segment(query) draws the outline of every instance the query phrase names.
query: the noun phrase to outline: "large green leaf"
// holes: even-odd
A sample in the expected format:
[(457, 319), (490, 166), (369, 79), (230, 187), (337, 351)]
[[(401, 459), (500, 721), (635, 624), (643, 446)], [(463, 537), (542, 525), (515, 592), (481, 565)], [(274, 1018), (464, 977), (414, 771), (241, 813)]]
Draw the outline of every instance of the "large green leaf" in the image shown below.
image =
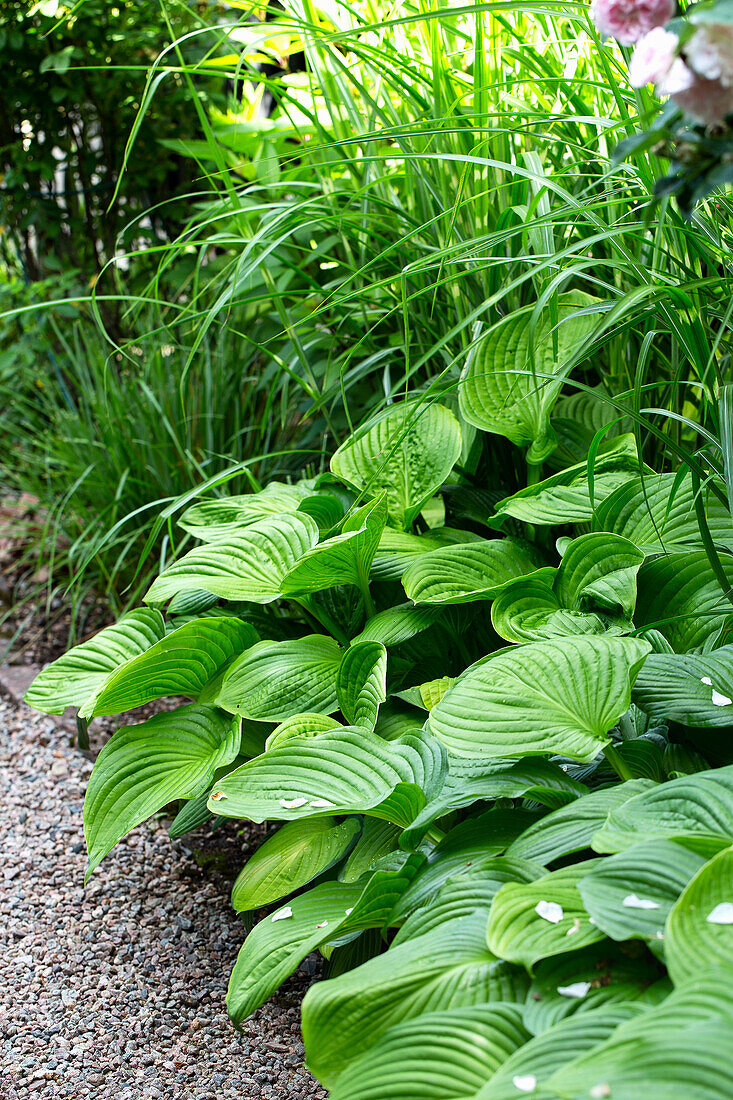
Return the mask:
[(84, 805), (84, 826), (89, 858), (88, 876), (115, 844), (133, 828), (177, 798), (193, 798), (207, 788), (218, 768), (234, 760), (239, 749), (240, 721), (211, 708), (191, 705), (158, 715), (139, 725), (122, 727), (101, 750), (91, 774)]
[(61, 714), (68, 707), (81, 708), (98, 690), (107, 678), (118, 668), (147, 650), (162, 638), (165, 632), (163, 619), (159, 612), (151, 609), (136, 609), (121, 618), (118, 623), (100, 631), (89, 640), (75, 647), (41, 671), (25, 694), (25, 702), (39, 711), (50, 714)]
[(592, 500), (587, 460), (565, 469), (534, 485), (526, 487), (495, 505), (498, 517), (510, 516), (535, 525), (548, 525), (586, 522), (592, 518), (596, 506), (614, 491), (639, 473), (639, 465), (635, 438), (631, 435), (625, 435), (611, 444), (597, 455), (593, 467)]
[(557, 859), (590, 847), (592, 838), (605, 822), (610, 812), (640, 793), (653, 788), (654, 784), (645, 779), (636, 779), (592, 792), (555, 811), (540, 819), (517, 838), (507, 850), (507, 854), (513, 857), (533, 860), (546, 865)]
[(342, 652), (335, 641), (326, 635), (319, 634), (282, 642), (263, 642), (253, 646), (231, 664), (220, 681), (204, 698), (229, 711), (257, 721), (280, 722), (305, 711), (329, 714), (337, 709), (336, 683)]
[(383, 1100), (388, 1095), (396, 1100), (457, 1100), (474, 1096), (486, 1079), (530, 1037), (522, 1023), (520, 1006), (507, 1004), (465, 1006), (422, 1015), (391, 1027), (374, 1046), (352, 1061), (338, 1078), (330, 1093), (330, 1100)]
[(360, 830), (359, 820), (351, 816), (339, 823), (332, 817), (316, 817), (310, 819), (286, 823), (272, 836), (263, 842), (239, 874), (232, 891), (232, 905), (237, 912), (253, 910), (274, 902), (308, 883), (339, 860), (346, 854)]
[(364, 729), (344, 727), (340, 730), (288, 741), (249, 762), (224, 778), (210, 799), (212, 811), (230, 817), (243, 817), (254, 821), (275, 820), (294, 820), (316, 814), (367, 813), (404, 825), (409, 823), (427, 799), (439, 790), (445, 778), (445, 755), (437, 741), (428, 735), (414, 736), (410, 734), (389, 743)]
[(733, 765), (681, 777), (644, 791), (611, 812), (606, 823), (593, 837), (593, 848), (601, 853), (622, 851), (643, 840), (660, 839), (678, 840), (686, 846), (705, 855), (711, 855), (733, 843)]
[(359, 509), (343, 523), (342, 533), (326, 540), (304, 553), (283, 579), (281, 587), (285, 596), (304, 595), (342, 584), (350, 584), (363, 587), (367, 584), (373, 559), (377, 549), (386, 520), (386, 505), (381, 498)]
[(534, 571), (542, 563), (535, 552), (527, 545), (511, 539), (494, 539), (438, 549), (418, 558), (405, 572), (402, 579), (406, 593), (415, 603), (434, 604), (455, 604), (493, 598), (510, 580)]
[(483, 430), (504, 436), (519, 446), (530, 446), (529, 460), (539, 464), (555, 449), (556, 437), (550, 425), (550, 415), (567, 375), (579, 358), (588, 353), (590, 336), (597, 324), (597, 316), (588, 309), (598, 301), (583, 293), (575, 291), (561, 296), (538, 314), (534, 306), (519, 310), (498, 322), (483, 334), (468, 361), (462, 375), (459, 393), (459, 410), (468, 422)]
[(597, 865), (598, 861), (593, 860), (551, 872), (531, 883), (508, 883), (497, 893), (490, 911), (487, 932), (488, 947), (499, 957), (525, 965), (529, 970), (541, 959), (583, 948), (603, 938), (605, 934), (590, 921), (583, 905), (578, 886), (579, 881)]
[(581, 762), (591, 761), (608, 742), (607, 733), (629, 706), (632, 683), (651, 646), (634, 638), (568, 638), (557, 641), (538, 642), (500, 653), (470, 667), (430, 712), (429, 728), (454, 754), (487, 758), (559, 753)]
[(586, 910), (597, 926), (613, 939), (620, 941), (637, 938), (660, 942), (663, 938), (665, 921), (670, 910), (689, 881), (704, 863), (702, 857), (668, 840), (643, 841), (643, 842), (602, 862), (580, 881), (579, 890)]
[(609, 1097), (613, 1100), (637, 1100), (643, 1096), (665, 1100), (728, 1100), (733, 1094), (733, 1067), (729, 1056), (733, 1035), (733, 971), (728, 967), (702, 972), (668, 997), (662, 1004), (624, 1023), (602, 1044), (584, 1053), (551, 1076), (545, 1084), (552, 1095), (570, 1100), (592, 1097)]
[(380, 642), (366, 641), (352, 644), (344, 653), (337, 674), (337, 696), (340, 709), (348, 724), (374, 731), (380, 705), (386, 698), (387, 649)]
[(317, 984), (309, 990), (303, 1003), (303, 1031), (308, 1065), (327, 1089), (331, 1088), (350, 1062), (376, 1043), (390, 1027), (430, 1012), (520, 999), (527, 985), (527, 978), (520, 970), (495, 958), (487, 949), (485, 939), (485, 916), (478, 914), (472, 917), (459, 918), (423, 936), (400, 945), (335, 979)]
[(362, 641), (378, 641), (388, 647), (398, 645), (427, 630), (439, 620), (442, 613), (439, 608), (415, 606), (411, 604), (401, 604), (377, 613), (368, 620), (360, 634), (354, 638), (352, 644)]
[(423, 506), (443, 483), (460, 456), (462, 444), (460, 426), (453, 413), (442, 405), (411, 403), (393, 404), (350, 437), (331, 458), (331, 469), (338, 477), (371, 494), (385, 492), (389, 517), (408, 528)]
[(281, 595), (283, 579), (292, 567), (318, 540), (318, 524), (309, 516), (298, 513), (254, 522), (237, 535), (193, 549), (166, 569), (155, 581), (145, 597), (147, 603), (162, 604), (182, 591), (205, 590), (227, 600), (240, 600), (263, 604), (270, 603)]
[(373, 579), (381, 581), (390, 580), (399, 580), (407, 568), (423, 555), (439, 548), (486, 541), (473, 532), (443, 527), (433, 529), (427, 533), (419, 535), (386, 526), (382, 533), (379, 546), (373, 562), (372, 573)]
[(729, 847), (720, 852), (707, 863), (700, 867), (670, 911), (665, 932), (665, 956), (671, 979), (678, 985), (710, 966), (730, 967), (733, 956), (733, 848)]
[(228, 538), (255, 522), (288, 513), (294, 513), (305, 497), (312, 492), (312, 484), (306, 481), (293, 485), (272, 481), (260, 492), (217, 499), (199, 501), (184, 512), (178, 522), (184, 530), (204, 542), (220, 541)]
[[(614, 532), (628, 538), (648, 554), (702, 546), (694, 501), (695, 496), (691, 475), (679, 481), (676, 474), (669, 473), (637, 477), (628, 481), (600, 503), (593, 517), (593, 529)], [(715, 541), (729, 549), (733, 549), (733, 524), (730, 512), (718, 500), (712, 492), (706, 492), (704, 504), (708, 525)]]
[(682, 725), (703, 728), (725, 727), (733, 725), (733, 645), (727, 645), (704, 655), (682, 654), (650, 654), (634, 685), (634, 697), (651, 718), (658, 720), (672, 720)]
[[(639, 573), (639, 596), (635, 621), (638, 628), (654, 627), (667, 639), (676, 651), (683, 652), (703, 646), (708, 639), (715, 638), (725, 624), (733, 621), (733, 606), (726, 598), (704, 551), (664, 555), (646, 563)], [(733, 560), (724, 558), (724, 571), (733, 586)]]
[(268, 736), (264, 747), (270, 750), (290, 739), (311, 736), (336, 729), (342, 728), (342, 723), (327, 715), (319, 713), (307, 712), (294, 715), (280, 723)]
[(115, 714), (127, 711), (164, 696), (184, 696), (195, 700), (210, 681), (237, 656), (259, 640), (253, 627), (239, 619), (226, 617), (196, 619), (169, 633), (149, 649), (116, 669), (80, 710), (81, 717)]
[(338, 875), (340, 881), (354, 882), (368, 871), (373, 870), (382, 858), (397, 849), (401, 828), (393, 823), (377, 818), (365, 817), (363, 823), (362, 832)]

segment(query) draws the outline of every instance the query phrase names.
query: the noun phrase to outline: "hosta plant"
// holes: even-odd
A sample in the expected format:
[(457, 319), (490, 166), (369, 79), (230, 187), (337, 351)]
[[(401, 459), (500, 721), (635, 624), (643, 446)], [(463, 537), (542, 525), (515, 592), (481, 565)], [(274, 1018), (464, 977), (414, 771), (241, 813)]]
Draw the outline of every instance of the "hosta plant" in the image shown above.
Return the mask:
[[(260, 918), (246, 937), (232, 974), (227, 1005), (235, 1025), (258, 1008), (311, 951), (327, 959), (327, 977), (310, 988), (302, 1008), (308, 1064), (336, 1100), (507, 1100), (511, 1097), (730, 1100), (733, 1074), (727, 1052), (733, 1036), (733, 766), (728, 734), (733, 714), (733, 646), (730, 641), (733, 528), (718, 464), (653, 472), (639, 460), (635, 437), (592, 387), (566, 392), (572, 369), (599, 351), (597, 302), (575, 293), (512, 316), (482, 334), (456, 387), (391, 404), (345, 441), (319, 477), (227, 499), (199, 500), (180, 519), (199, 544), (163, 571), (137, 609), (47, 667), (28, 692), (27, 702), (51, 714), (76, 706), (82, 719), (118, 714), (168, 695), (189, 701), (136, 725), (122, 725), (100, 751), (84, 804), (90, 872), (136, 824), (175, 803), (172, 836), (225, 818), (281, 823), (243, 868), (233, 887), (234, 908)], [(489, 432), (527, 455), (527, 485), (506, 483), (516, 463), (490, 464)], [(557, 461), (558, 439), (574, 430), (587, 455), (572, 467)]]

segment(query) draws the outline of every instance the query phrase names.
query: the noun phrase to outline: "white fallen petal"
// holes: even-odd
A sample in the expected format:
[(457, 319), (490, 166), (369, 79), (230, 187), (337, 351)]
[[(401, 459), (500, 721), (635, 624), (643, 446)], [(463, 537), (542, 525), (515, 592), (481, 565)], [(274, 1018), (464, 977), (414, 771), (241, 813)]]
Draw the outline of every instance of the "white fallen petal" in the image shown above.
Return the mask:
[(622, 904), (624, 907), (644, 910), (651, 910), (660, 908), (659, 904), (650, 899), (639, 898), (634, 892), (624, 897)]
[(570, 936), (577, 933), (581, 927), (581, 923), (579, 919), (575, 918), (572, 925), (566, 933), (566, 936)]
[(319, 799), (310, 801), (310, 808), (330, 808), (334, 806), (334, 802), (324, 799)]
[(701, 678), (700, 682), (705, 685), (708, 686), (712, 686), (712, 681), (710, 677), (706, 676), (705, 676)]
[(213, 801), (217, 802), (228, 797), (223, 791), (216, 791), (211, 794), (210, 799)]
[(290, 918), (294, 915), (291, 906), (286, 906), (274, 914), (271, 919), (273, 923), (274, 922)]
[(610, 1087), (606, 1082), (592, 1087), (589, 1093), (591, 1100), (605, 1100), (605, 1098), (611, 1097), (611, 1091)]
[(535, 907), (535, 912), (543, 919), (551, 923), (556, 924), (560, 922), (563, 918), (564, 914), (562, 906), (555, 902), (540, 900)]
[(724, 925), (733, 924), (733, 902), (724, 902), (715, 906), (706, 919), (708, 923)]
[(521, 1092), (527, 1093), (535, 1091), (537, 1084), (537, 1078), (531, 1074), (523, 1075), (514, 1076), (512, 1080), (514, 1087)]
[(328, 920), (324, 920), (324, 921), (316, 925), (316, 929), (320, 929), (324, 928), (328, 926)]
[(723, 707), (733, 705), (733, 700), (713, 689), (712, 694), (712, 701), (713, 705)]
[(562, 996), (570, 998), (584, 998), (591, 989), (591, 983), (587, 981), (579, 981), (563, 987), (557, 987), (557, 992)]
[(281, 799), (280, 802), (281, 806), (286, 809), (295, 809), (304, 806), (308, 800), (303, 797), (298, 797), (293, 799)]
[(348, 916), (353, 912), (353, 907), (352, 907), (345, 909), (345, 915)]

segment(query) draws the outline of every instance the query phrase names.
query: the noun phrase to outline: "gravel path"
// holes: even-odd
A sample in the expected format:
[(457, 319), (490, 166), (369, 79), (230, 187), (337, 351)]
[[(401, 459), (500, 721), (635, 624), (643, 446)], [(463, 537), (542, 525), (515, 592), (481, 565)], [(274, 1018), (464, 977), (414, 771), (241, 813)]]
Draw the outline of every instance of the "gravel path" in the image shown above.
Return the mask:
[(186, 844), (169, 841), (164, 823), (142, 826), (110, 853), (85, 888), (81, 806), (91, 764), (70, 746), (70, 732), (28, 709), (0, 697), (0, 987), (0, 1099), (7, 1100), (49, 1100), (59, 1098), (111, 1100), (302, 1100), (326, 1096), (302, 1065), (298, 1004), (309, 983), (308, 964), (236, 1034), (226, 1018), (224, 999), (228, 977), (245, 930), (229, 905), (227, 881), (200, 868)]

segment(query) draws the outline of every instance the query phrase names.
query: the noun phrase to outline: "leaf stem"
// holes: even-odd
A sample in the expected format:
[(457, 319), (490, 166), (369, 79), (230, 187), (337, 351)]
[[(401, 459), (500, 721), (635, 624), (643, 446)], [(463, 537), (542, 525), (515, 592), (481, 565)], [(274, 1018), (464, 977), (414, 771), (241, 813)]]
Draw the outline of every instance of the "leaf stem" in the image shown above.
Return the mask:
[(336, 640), (345, 647), (349, 647), (350, 641), (345, 632), (331, 616), (322, 608), (317, 609), (310, 603), (307, 598), (294, 598), (293, 602), (299, 605), (304, 612), (307, 619), (315, 628), (321, 627), (329, 631)]
[(369, 579), (359, 569), (359, 587), (363, 597), (367, 619), (373, 617), (376, 613), (376, 607), (369, 588)]
[(621, 755), (615, 746), (609, 744), (603, 751), (608, 762), (619, 777), (624, 781), (633, 779), (635, 777), (624, 761)]

